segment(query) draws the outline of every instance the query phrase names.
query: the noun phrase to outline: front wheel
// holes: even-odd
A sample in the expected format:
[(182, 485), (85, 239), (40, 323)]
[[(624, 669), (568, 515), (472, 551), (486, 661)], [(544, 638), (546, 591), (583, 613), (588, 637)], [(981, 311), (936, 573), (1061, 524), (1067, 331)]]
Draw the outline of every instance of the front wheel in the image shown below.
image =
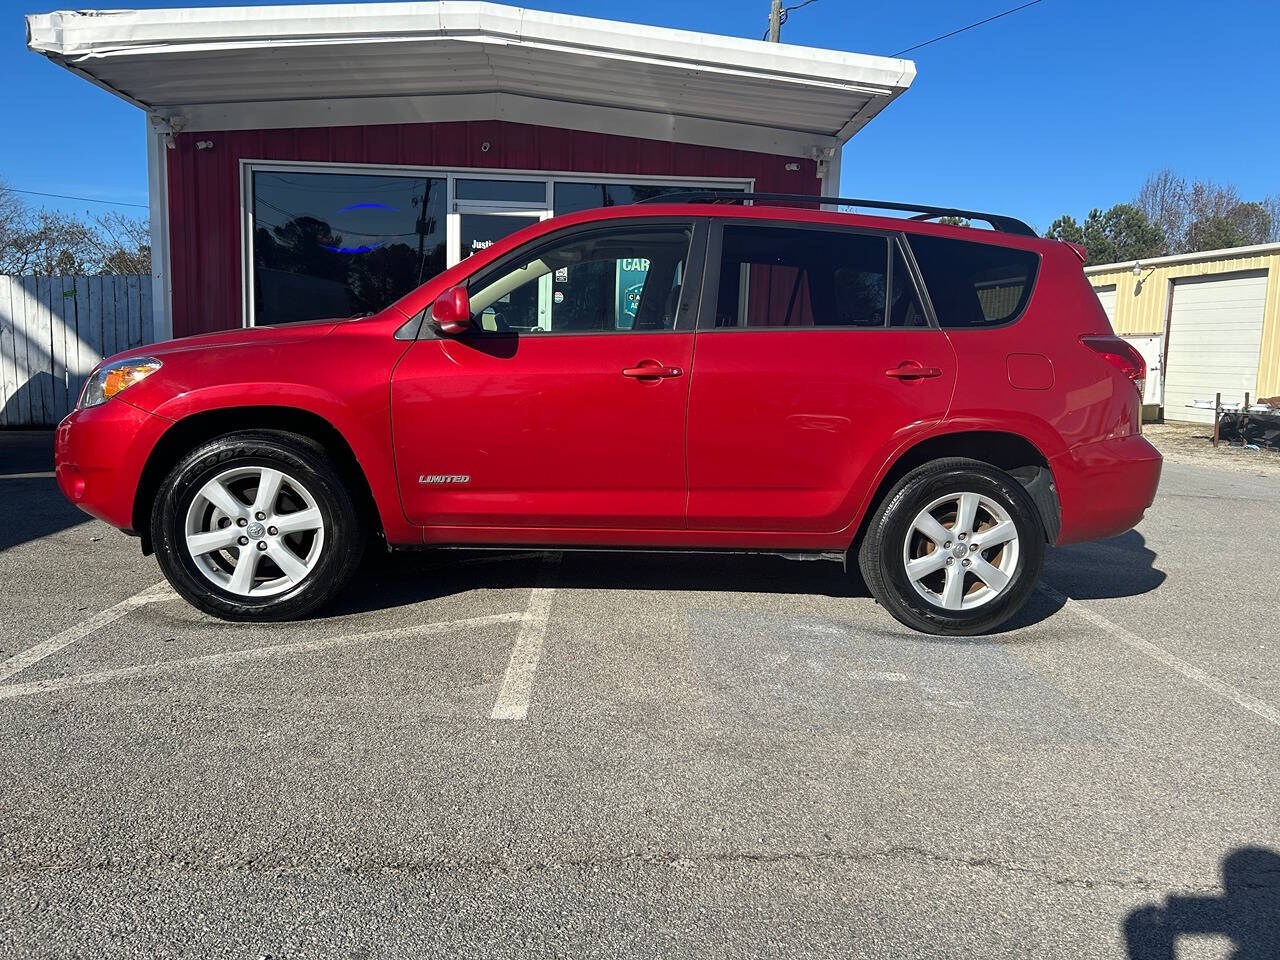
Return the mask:
[(364, 542), (362, 521), (341, 478), (321, 446), (304, 437), (284, 432), (254, 431), (221, 436), (192, 451), (175, 466), (161, 486), (152, 509), (152, 539), (161, 568), (178, 593), (195, 606), (224, 620), (273, 621), (304, 617), (330, 600), (347, 583), (359, 562)]
[(992, 631), (1023, 606), (1035, 585), (1042, 568), (1045, 536), (1039, 513), (1021, 484), (1007, 473), (983, 462), (956, 458), (930, 462), (909, 473), (889, 492), (871, 517), (857, 555), (860, 569), (871, 594), (897, 621), (922, 632), (939, 635), (969, 636)]

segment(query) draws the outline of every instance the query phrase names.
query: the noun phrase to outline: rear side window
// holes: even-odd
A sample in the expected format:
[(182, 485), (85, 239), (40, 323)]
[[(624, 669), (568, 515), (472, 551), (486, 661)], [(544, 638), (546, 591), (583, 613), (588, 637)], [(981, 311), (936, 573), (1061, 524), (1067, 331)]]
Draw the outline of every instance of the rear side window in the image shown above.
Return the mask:
[(1038, 263), (1038, 256), (1032, 252), (988, 244), (912, 234), (909, 239), (940, 325), (944, 328), (976, 328), (996, 326), (1016, 319), (1025, 308), (1033, 289)]
[(716, 328), (801, 328), (824, 327), (883, 328), (886, 324), (886, 311), (889, 244), (884, 236), (765, 226), (726, 225), (724, 229), (715, 324)]

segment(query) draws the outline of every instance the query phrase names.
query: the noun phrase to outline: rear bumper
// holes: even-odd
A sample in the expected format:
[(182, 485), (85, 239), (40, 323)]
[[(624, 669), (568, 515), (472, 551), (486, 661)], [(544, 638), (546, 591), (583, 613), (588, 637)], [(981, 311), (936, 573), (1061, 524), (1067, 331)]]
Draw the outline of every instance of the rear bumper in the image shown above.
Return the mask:
[(143, 467), (150, 452), (171, 421), (134, 407), (119, 397), (96, 406), (72, 412), (58, 426), (55, 436), (55, 470), (59, 488), (68, 499), (87, 513), (131, 533), (133, 507)]
[(1117, 535), (1135, 526), (1155, 499), (1162, 466), (1162, 458), (1158, 451), (1140, 434), (1078, 446), (1050, 460), (1061, 507), (1062, 521), (1058, 545), (1095, 540)]

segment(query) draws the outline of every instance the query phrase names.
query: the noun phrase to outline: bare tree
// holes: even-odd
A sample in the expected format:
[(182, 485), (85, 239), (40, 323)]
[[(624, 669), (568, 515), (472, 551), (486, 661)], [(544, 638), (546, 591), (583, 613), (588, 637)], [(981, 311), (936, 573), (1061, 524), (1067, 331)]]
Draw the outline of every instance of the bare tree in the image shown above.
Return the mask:
[(1165, 252), (1176, 254), (1256, 244), (1280, 239), (1280, 194), (1255, 203), (1243, 201), (1235, 185), (1203, 179), (1189, 182), (1167, 168), (1149, 176), (1133, 202), (1163, 232), (1167, 245)]
[(1143, 212), (1151, 223), (1160, 228), (1167, 245), (1166, 253), (1180, 251), (1184, 246), (1187, 228), (1187, 182), (1170, 168), (1165, 168), (1148, 176), (1132, 204)]
[(95, 217), (81, 217), (44, 208), (34, 210), (15, 192), (0, 180), (0, 274), (19, 275), (69, 275), (102, 273), (145, 274), (150, 272), (150, 239), (147, 221), (114, 212)]
[(4, 181), (0, 179), (0, 273), (13, 273), (11, 260), (14, 251), (18, 250), (22, 244), (20, 238), (25, 234), (29, 215), (26, 204), (19, 195), (8, 186)]
[(1207, 180), (1196, 180), (1190, 186), (1186, 197), (1187, 213), (1190, 223), (1197, 221), (1228, 216), (1242, 201), (1237, 188), (1231, 184), (1220, 184)]
[(1265, 198), (1260, 202), (1262, 207), (1266, 210), (1270, 220), (1265, 242), (1270, 243), (1280, 243), (1280, 193), (1276, 193)]
[(111, 274), (148, 274), (151, 268), (150, 223), (144, 218), (130, 216), (114, 211), (94, 218), (99, 244), (98, 256), (101, 272)]

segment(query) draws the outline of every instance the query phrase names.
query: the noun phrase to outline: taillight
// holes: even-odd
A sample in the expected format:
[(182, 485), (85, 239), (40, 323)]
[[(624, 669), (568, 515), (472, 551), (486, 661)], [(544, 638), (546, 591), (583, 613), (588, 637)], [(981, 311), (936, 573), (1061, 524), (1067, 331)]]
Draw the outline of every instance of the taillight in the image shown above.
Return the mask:
[(1080, 337), (1081, 342), (1119, 370), (1134, 384), (1141, 399), (1144, 392), (1146, 369), (1145, 361), (1139, 352), (1130, 344), (1120, 337), (1109, 335), (1086, 335)]

